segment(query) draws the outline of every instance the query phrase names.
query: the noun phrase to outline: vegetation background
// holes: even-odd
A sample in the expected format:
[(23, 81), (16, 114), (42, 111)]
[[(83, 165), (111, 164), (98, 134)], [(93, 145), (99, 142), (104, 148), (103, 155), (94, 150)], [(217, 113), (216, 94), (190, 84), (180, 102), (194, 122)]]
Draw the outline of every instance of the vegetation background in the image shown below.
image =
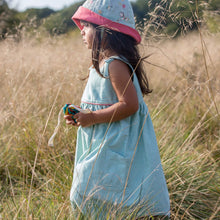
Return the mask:
[[(73, 219), (69, 201), (69, 194), (72, 177), (76, 136), (76, 128), (66, 126), (63, 119), (54, 143), (56, 147), (48, 147), (47, 143), (57, 124), (57, 117), (62, 106), (67, 103), (79, 104), (85, 82), (79, 79), (87, 75), (90, 57), (90, 53), (83, 45), (79, 31), (75, 28), (70, 18), (81, 2), (59, 11), (54, 11), (50, 9), (29, 9), (24, 12), (9, 9), (7, 3), (1, 0), (0, 7), (0, 151), (0, 219)], [(137, 22), (137, 27), (142, 35), (140, 49), (142, 56), (151, 55), (145, 62), (145, 66), (153, 92), (145, 100), (150, 110), (156, 133), (171, 200), (171, 219), (220, 219), (220, 174), (219, 170), (220, 142), (220, 120), (219, 116), (220, 98), (220, 0), (214, 0), (205, 1), (197, 0), (187, 1), (165, 0), (139, 0), (132, 2)], [(135, 219), (136, 210), (126, 219)], [(116, 218), (123, 219), (123, 213)], [(110, 215), (109, 219), (113, 219), (114, 215)]]

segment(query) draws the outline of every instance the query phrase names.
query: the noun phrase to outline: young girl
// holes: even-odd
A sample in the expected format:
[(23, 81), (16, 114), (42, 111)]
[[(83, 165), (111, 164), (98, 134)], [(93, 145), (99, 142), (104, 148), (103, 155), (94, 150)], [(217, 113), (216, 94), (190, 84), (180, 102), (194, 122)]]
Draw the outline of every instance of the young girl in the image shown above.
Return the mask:
[(147, 107), (143, 99), (143, 95), (150, 93), (147, 78), (143, 71), (137, 45), (142, 39), (136, 30), (132, 8), (128, 0), (87, 0), (76, 12), (72, 18), (80, 29), (83, 40), (87, 48), (92, 50), (92, 63), (87, 84), (81, 100), (81, 109), (90, 109), (90, 113), (79, 113), (73, 116), (65, 116), (66, 123), (79, 127), (78, 131), (74, 171), (73, 181), (70, 196), (72, 207), (77, 207), (84, 215), (104, 220), (108, 217), (122, 216), (127, 217), (132, 215), (136, 217), (149, 216), (169, 216), (170, 205), (168, 192), (165, 180), (153, 127)]

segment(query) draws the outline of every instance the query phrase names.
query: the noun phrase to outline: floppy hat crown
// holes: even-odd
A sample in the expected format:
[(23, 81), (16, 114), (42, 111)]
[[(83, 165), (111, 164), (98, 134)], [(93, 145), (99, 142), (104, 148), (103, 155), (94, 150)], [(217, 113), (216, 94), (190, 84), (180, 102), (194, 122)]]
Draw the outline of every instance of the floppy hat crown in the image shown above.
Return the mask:
[(112, 30), (120, 32), (128, 35), (132, 37), (136, 40), (137, 43), (140, 43), (141, 39), (141, 38), (138, 32), (135, 28), (135, 23), (134, 16), (131, 4), (128, 0), (87, 0), (83, 5), (79, 7), (75, 14), (73, 15), (72, 19), (81, 30), (83, 28), (80, 24), (80, 20), (82, 20), (102, 26)]

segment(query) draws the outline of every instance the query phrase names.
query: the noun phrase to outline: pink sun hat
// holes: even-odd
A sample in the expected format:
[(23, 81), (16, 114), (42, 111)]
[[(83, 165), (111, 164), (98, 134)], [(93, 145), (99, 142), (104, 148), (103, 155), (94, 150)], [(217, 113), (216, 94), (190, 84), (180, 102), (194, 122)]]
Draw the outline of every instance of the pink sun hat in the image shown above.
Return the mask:
[(76, 24), (81, 31), (83, 27), (80, 24), (80, 20), (82, 20), (99, 25), (112, 30), (123, 33), (130, 36), (136, 40), (137, 44), (141, 42), (141, 36), (135, 28), (135, 23), (134, 16), (131, 4), (128, 0), (86, 0), (82, 6), (80, 6), (73, 16), (72, 19)]

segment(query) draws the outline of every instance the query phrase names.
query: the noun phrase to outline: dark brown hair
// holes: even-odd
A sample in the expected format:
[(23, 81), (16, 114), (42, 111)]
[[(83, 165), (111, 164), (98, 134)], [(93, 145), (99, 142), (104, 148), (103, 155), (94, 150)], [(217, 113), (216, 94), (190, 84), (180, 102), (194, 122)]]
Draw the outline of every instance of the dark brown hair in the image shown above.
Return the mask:
[[(95, 28), (95, 32), (92, 49), (92, 63), (97, 72), (103, 77), (103, 76), (100, 71), (99, 66), (101, 51), (104, 51), (105, 49), (109, 49), (113, 51), (117, 55), (123, 58), (123, 57), (127, 59), (127, 60), (131, 65), (135, 71), (136, 75), (138, 79), (141, 90), (143, 95), (145, 95), (152, 92), (149, 87), (149, 83), (146, 75), (143, 68), (142, 61), (135, 39), (134, 39), (128, 35), (115, 31), (107, 29), (104, 28), (94, 24), (92, 24)], [(132, 75), (132, 70), (131, 73)]]

